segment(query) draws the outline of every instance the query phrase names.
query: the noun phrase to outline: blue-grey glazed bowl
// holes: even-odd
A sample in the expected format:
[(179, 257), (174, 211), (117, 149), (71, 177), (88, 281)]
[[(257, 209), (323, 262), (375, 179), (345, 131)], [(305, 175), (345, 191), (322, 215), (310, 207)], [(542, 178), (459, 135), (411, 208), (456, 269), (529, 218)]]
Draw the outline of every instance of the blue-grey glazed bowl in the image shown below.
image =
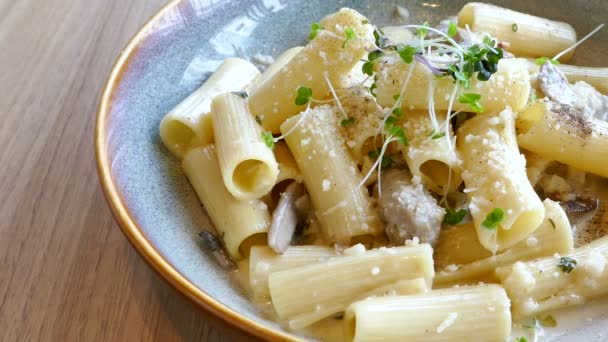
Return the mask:
[[(321, 1), (250, 0), (246, 1), (208, 0), (177, 0), (169, 3), (138, 32), (119, 57), (107, 82), (100, 104), (95, 141), (100, 180), (109, 204), (126, 236), (147, 261), (169, 282), (198, 304), (236, 326), (260, 337), (268, 339), (294, 339), (302, 336), (292, 335), (264, 316), (222, 270), (218, 269), (199, 244), (197, 232), (211, 224), (175, 158), (162, 145), (158, 132), (159, 122), (164, 115), (200, 85), (222, 60), (230, 56), (250, 57), (258, 53), (275, 56), (288, 47), (305, 44), (310, 24), (343, 6), (355, 8), (379, 25), (395, 24), (394, 8), (398, 4), (410, 10), (411, 22), (435, 22), (448, 15), (455, 15), (466, 1)], [(513, 0), (493, 2), (513, 9), (571, 23), (580, 35), (589, 32), (608, 17), (608, 1)], [(605, 29), (576, 51), (574, 63), (601, 66), (608, 49), (608, 33)], [(580, 341), (598, 340), (598, 334), (606, 329), (607, 319), (595, 319), (564, 332), (563, 339)]]

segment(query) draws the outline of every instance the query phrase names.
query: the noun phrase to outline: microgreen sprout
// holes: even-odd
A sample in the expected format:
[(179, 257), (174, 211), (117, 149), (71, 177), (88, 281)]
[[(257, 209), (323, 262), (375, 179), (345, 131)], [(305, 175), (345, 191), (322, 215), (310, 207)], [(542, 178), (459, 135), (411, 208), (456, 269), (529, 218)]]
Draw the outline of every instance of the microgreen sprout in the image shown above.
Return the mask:
[(541, 57), (536, 59), (536, 64), (540, 66), (541, 66), (547, 62), (548, 60), (551, 64), (555, 65), (559, 65), (560, 63), (559, 61), (552, 59), (548, 57)]
[[(393, 160), (391, 156), (384, 155), (383, 154), (382, 159), (380, 164), (383, 169), (389, 168), (393, 165)], [(369, 151), (367, 155), (371, 160), (376, 161), (380, 155), (380, 151), (378, 149), (374, 149)]]
[(313, 22), (310, 26), (310, 30), (309, 37), (308, 35), (309, 40), (313, 40), (317, 35), (319, 30), (322, 29), (323, 29), (318, 22)]
[(480, 113), (484, 111), (483, 107), (480, 102), (481, 96), (480, 94), (470, 93), (464, 93), (460, 95), (459, 102), (463, 104), (468, 104), (473, 111), (477, 113)]
[(353, 117), (349, 117), (349, 118), (341, 120), (340, 124), (341, 124), (342, 127), (346, 127), (351, 125), (355, 123), (356, 121), (357, 120)]
[(456, 24), (451, 21), (450, 21), (448, 25), (448, 31), (447, 33), (449, 37), (453, 37), (458, 33), (458, 29)]
[(297, 91), (297, 96), (295, 100), (295, 104), (299, 106), (302, 106), (307, 104), (311, 101), (312, 97), (312, 90), (311, 88), (300, 86)]
[(444, 224), (449, 225), (456, 225), (462, 222), (467, 213), (467, 209), (461, 209), (457, 211), (452, 210), (448, 208), (446, 208), (446, 213), (444, 217)]
[(274, 147), (275, 142), (275, 138), (273, 136), (270, 132), (262, 132), (261, 136), (264, 142), (268, 148), (273, 149)]
[(342, 45), (342, 48), (345, 48), (348, 42), (355, 39), (356, 37), (356, 35), (353, 29), (349, 27), (346, 27), (344, 31), (345, 35), (345, 39)]
[(487, 229), (492, 230), (496, 229), (500, 223), (504, 218), (504, 211), (500, 208), (495, 208), (489, 213), (488, 213), (485, 219), (482, 223), (482, 226)]
[(416, 31), (418, 35), (421, 40), (424, 40), (428, 33), (429, 29), (429, 23), (427, 22), (425, 22), (417, 28), (416, 27)]
[(373, 76), (374, 70), (374, 66), (378, 59), (384, 55), (384, 52), (381, 50), (374, 50), (370, 52), (369, 51), (368, 58), (365, 62), (362, 67), (362, 72), (367, 75), (372, 76)]

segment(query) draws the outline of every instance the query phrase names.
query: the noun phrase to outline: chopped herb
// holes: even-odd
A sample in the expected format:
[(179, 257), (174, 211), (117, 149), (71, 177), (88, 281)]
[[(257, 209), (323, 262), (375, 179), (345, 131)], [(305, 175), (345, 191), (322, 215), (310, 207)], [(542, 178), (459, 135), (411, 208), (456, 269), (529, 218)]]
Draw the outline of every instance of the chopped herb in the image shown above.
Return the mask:
[(362, 66), (362, 72), (367, 75), (372, 76), (374, 72), (374, 62), (370, 61), (366, 61)]
[(262, 138), (264, 141), (264, 142), (268, 148), (273, 149), (274, 149), (274, 138), (270, 132), (262, 132)]
[(375, 43), (378, 48), (383, 48), (384, 46), (384, 40), (385, 40), (383, 31), (379, 29), (375, 29), (373, 33), (375, 39)]
[(453, 37), (458, 33), (458, 29), (456, 25), (456, 24), (451, 21), (450, 20), (448, 27), (448, 31), (447, 33), (449, 37)]
[(392, 136), (403, 145), (408, 145), (408, 141), (402, 128), (398, 126), (391, 125), (388, 129), (388, 132), (390, 136)]
[(393, 99), (394, 101), (398, 101), (400, 97), (400, 94), (395, 94), (394, 96), (393, 94)]
[(417, 50), (415, 47), (407, 45), (401, 45), (397, 47), (397, 52), (403, 61), (408, 64), (412, 62), (413, 61), (413, 57)]
[(243, 91), (239, 91), (237, 92), (233, 92), (233, 94), (238, 96), (244, 99), (247, 99), (248, 97), (248, 96), (247, 92)]
[(262, 138), (268, 148), (273, 149), (274, 147), (274, 143), (275, 143), (273, 135), (269, 132), (262, 132)]
[[(382, 158), (381, 163), (381, 168), (389, 168), (393, 165), (393, 161), (392, 157), (385, 154)], [(375, 161), (378, 159), (380, 152), (378, 149), (373, 149), (375, 150), (371, 150), (368, 152), (368, 156), (371, 160)]]
[(364, 25), (369, 24), (369, 21), (366, 19), (364, 19), (364, 21), (363, 19), (361, 23)]
[(347, 44), (350, 40), (354, 40), (356, 37), (356, 35), (353, 29), (349, 27), (348, 27), (344, 30), (345, 34), (345, 39), (342, 45), (342, 48), (345, 48)]
[(348, 117), (350, 118), (344, 119), (340, 123), (342, 127), (346, 127), (355, 123), (356, 121), (357, 120), (353, 117)]
[(376, 97), (376, 91), (375, 93), (377, 86), (377, 85), (375, 81), (374, 82), (370, 87), (369, 90), (371, 95), (375, 97)]
[(554, 221), (552, 220), (554, 219), (549, 218), (548, 220), (554, 230), (556, 229), (556, 226)]
[(463, 104), (469, 104), (469, 105), (473, 111), (479, 113), (483, 112), (483, 107), (479, 101), (481, 99), (481, 95), (480, 94), (470, 93), (465, 93), (460, 95), (459, 102)]
[(262, 125), (262, 121), (260, 117), (257, 115), (255, 117), (255, 121), (260, 125)]
[(518, 30), (518, 25), (515, 23), (513, 23), (511, 27), (511, 28), (513, 32), (517, 32)]
[(425, 21), (420, 27), (416, 29), (417, 33), (420, 38), (420, 39), (424, 39), (428, 33), (428, 28), (430, 24), (429, 23)]
[(527, 342), (527, 339), (524, 337), (518, 337), (516, 340), (516, 342)]
[(368, 60), (363, 64), (362, 68), (362, 72), (367, 75), (372, 76), (374, 72), (374, 65), (376, 62), (376, 60), (384, 55), (384, 52), (381, 50), (372, 50), (368, 55)]
[(554, 65), (558, 65), (560, 64), (559, 61), (551, 59), (552, 58), (546, 57), (541, 57), (536, 59), (536, 64), (540, 66), (541, 66), (544, 64), (548, 61), (552, 64)]
[(315, 22), (313, 22), (310, 27), (310, 31), (309, 36), (308, 35), (309, 40), (313, 40), (317, 35), (318, 34), (318, 30), (322, 29), (322, 28), (319, 23)]
[(444, 217), (444, 224), (449, 225), (454, 225), (458, 224), (463, 221), (463, 220), (467, 213), (467, 209), (461, 209), (458, 211), (454, 211), (448, 208), (446, 208), (446, 213)]
[(461, 66), (452, 64), (447, 66), (447, 74), (450, 75), (457, 81), (466, 88), (470, 88), (470, 78), (477, 72), (477, 79), (481, 81), (487, 81), (497, 71), (499, 60), (503, 58), (503, 50), (495, 46), (497, 42), (490, 37), (486, 36), (483, 40), (483, 45), (475, 44), (471, 45), (463, 54), (463, 60), (466, 62)]
[(439, 139), (445, 136), (446, 135), (445, 132), (438, 132), (434, 134), (433, 134), (431, 138), (434, 140)]
[(497, 228), (500, 223), (504, 218), (504, 211), (500, 208), (494, 208), (486, 217), (484, 221), (482, 222), (482, 226), (487, 229), (493, 230)]
[(577, 264), (576, 260), (573, 259), (568, 257), (562, 257), (559, 262), (557, 266), (561, 269), (563, 273), (569, 273), (575, 268)]
[(403, 111), (401, 107), (396, 107), (392, 112), (392, 114), (398, 118), (404, 117), (403, 116)]
[(312, 89), (307, 87), (302, 87), (302, 86), (297, 89), (298, 94), (295, 100), (295, 104), (299, 106), (305, 105), (309, 103), (312, 99)]

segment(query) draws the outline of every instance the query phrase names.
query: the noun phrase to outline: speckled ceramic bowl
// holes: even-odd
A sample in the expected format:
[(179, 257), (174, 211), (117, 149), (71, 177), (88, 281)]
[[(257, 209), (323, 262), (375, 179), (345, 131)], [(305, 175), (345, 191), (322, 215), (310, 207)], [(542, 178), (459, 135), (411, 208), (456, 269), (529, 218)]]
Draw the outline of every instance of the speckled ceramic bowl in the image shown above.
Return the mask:
[[(267, 0), (234, 1), (220, 0), (176, 0), (168, 4), (139, 31), (119, 57), (106, 85), (99, 109), (96, 136), (96, 151), (101, 183), (116, 218), (128, 239), (149, 263), (174, 286), (198, 304), (231, 323), (255, 335), (269, 339), (293, 339), (298, 337), (286, 332), (278, 325), (264, 317), (201, 249), (196, 234), (209, 224), (208, 218), (182, 172), (178, 161), (169, 154), (160, 141), (158, 127), (162, 116), (199, 86), (224, 58), (232, 56), (248, 57), (258, 53), (275, 56), (287, 47), (304, 44), (310, 23), (343, 6), (353, 7), (369, 17), (373, 23), (380, 25), (393, 23), (394, 8), (397, 3), (409, 9), (414, 23), (428, 20), (432, 23), (447, 15), (454, 15), (466, 1), (301, 1)], [(515, 9), (571, 23), (580, 34), (588, 32), (608, 17), (608, 3), (604, 1), (514, 0), (493, 2)], [(608, 48), (608, 33), (605, 29), (577, 51), (575, 62), (601, 66)], [(597, 332), (608, 325), (608, 320), (595, 320), (562, 337), (578, 341), (597, 340)]]

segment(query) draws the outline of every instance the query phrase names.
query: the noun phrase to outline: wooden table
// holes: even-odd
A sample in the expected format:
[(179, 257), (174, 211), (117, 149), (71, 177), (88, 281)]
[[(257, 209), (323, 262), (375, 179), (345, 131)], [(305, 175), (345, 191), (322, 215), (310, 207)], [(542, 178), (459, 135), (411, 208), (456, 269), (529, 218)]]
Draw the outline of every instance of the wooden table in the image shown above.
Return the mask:
[(96, 110), (104, 82), (118, 53), (140, 26), (164, 4), (164, 0), (0, 0), (0, 341), (124, 341), (151, 340), (220, 341), (252, 339), (201, 311), (162, 280), (132, 248), (113, 219), (98, 184), (93, 147), (93, 133)]

